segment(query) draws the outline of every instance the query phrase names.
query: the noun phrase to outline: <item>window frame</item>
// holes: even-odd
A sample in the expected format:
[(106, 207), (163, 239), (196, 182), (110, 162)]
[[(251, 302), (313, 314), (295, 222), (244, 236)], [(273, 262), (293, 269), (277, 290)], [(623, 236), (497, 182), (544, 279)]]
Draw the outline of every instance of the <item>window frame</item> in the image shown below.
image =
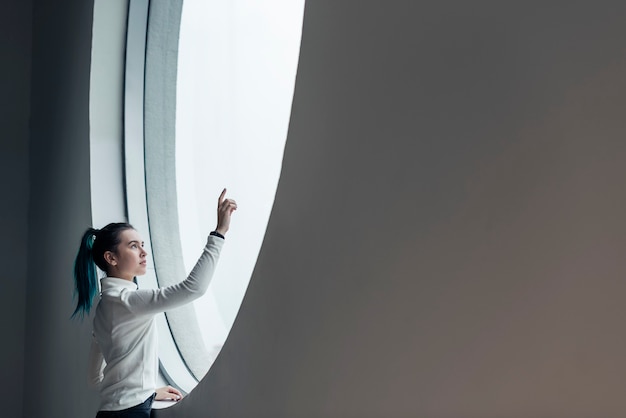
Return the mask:
[[(145, 247), (151, 255), (146, 275), (138, 279), (141, 287), (157, 288), (169, 285), (166, 278), (176, 282), (185, 275), (181, 260), (178, 226), (174, 221), (178, 216), (170, 213), (177, 208), (162, 203), (163, 190), (173, 190), (167, 180), (175, 177), (163, 169), (162, 159), (167, 158), (168, 144), (174, 146), (175, 105), (165, 109), (161, 108), (175, 92), (176, 86), (176, 69), (178, 34), (183, 0), (130, 0), (128, 14), (124, 98), (124, 162), (127, 211), (129, 222), (144, 234)], [(206, 359), (208, 353), (199, 335), (197, 321), (190, 321), (196, 314), (187, 312), (194, 307), (188, 306), (156, 316), (156, 324), (159, 335), (159, 356), (160, 370), (168, 383), (188, 393), (193, 389), (208, 370)], [(184, 323), (185, 333), (176, 332), (176, 325)]]

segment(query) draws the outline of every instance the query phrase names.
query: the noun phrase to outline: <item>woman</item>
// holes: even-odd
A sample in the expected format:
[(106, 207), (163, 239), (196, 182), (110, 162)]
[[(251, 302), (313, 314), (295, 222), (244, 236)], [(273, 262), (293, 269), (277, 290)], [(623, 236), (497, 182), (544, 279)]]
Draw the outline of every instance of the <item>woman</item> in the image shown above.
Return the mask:
[(180, 399), (182, 394), (171, 386), (155, 389), (158, 371), (157, 338), (154, 318), (156, 314), (191, 302), (205, 293), (215, 268), (233, 212), (237, 207), (235, 200), (225, 198), (226, 188), (218, 198), (217, 227), (209, 236), (203, 252), (189, 276), (178, 284), (158, 289), (137, 289), (134, 278), (146, 273), (146, 254), (140, 234), (128, 223), (112, 223), (100, 230), (89, 228), (82, 237), (81, 244), (75, 263), (74, 272), (78, 302), (73, 316), (89, 314), (93, 299), (98, 292), (98, 282), (96, 266), (107, 274), (101, 281), (101, 292), (93, 323), (93, 336), (89, 362), (90, 380), (100, 391), (101, 401), (97, 418), (116, 417), (120, 418), (149, 417), (153, 400)]

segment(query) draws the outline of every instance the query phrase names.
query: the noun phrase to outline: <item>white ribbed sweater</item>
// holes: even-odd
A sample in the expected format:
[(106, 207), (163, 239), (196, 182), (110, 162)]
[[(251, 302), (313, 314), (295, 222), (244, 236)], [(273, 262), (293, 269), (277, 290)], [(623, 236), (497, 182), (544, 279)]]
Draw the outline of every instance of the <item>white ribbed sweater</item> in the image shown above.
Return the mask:
[(99, 410), (122, 410), (142, 403), (155, 392), (158, 369), (157, 334), (154, 318), (156, 314), (188, 303), (198, 298), (206, 292), (214, 272), (224, 240), (219, 237), (210, 235), (202, 254), (189, 276), (178, 284), (158, 289), (138, 289), (135, 283), (120, 278), (106, 277), (101, 280), (101, 297), (97, 307), (93, 324), (93, 337), (89, 363), (89, 381), (100, 390), (101, 401)]

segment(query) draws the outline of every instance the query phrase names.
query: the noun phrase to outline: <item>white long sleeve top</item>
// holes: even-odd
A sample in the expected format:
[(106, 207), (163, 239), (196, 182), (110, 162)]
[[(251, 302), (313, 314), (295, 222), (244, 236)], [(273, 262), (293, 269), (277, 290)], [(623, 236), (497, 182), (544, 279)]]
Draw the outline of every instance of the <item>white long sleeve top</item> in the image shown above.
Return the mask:
[(158, 369), (157, 336), (155, 321), (155, 314), (187, 304), (205, 293), (212, 277), (224, 242), (222, 238), (210, 235), (202, 254), (189, 276), (179, 284), (157, 289), (138, 289), (136, 284), (124, 279), (109, 277), (101, 279), (101, 293), (93, 323), (93, 337), (90, 354), (89, 377), (91, 383), (99, 388), (101, 399), (99, 410), (122, 410), (142, 403), (155, 392)]

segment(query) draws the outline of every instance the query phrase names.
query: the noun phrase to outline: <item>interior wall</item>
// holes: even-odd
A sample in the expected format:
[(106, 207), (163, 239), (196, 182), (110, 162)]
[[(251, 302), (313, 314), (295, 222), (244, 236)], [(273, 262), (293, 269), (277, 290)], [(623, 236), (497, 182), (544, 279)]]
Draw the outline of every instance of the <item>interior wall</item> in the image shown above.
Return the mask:
[[(89, 110), (90, 177), (92, 217), (94, 227), (99, 228), (109, 223), (126, 219), (126, 206), (124, 190), (124, 119), (124, 104), (126, 32), (129, 0), (94, 0), (90, 77)], [(119, 193), (105, 193), (112, 189), (123, 191)]]
[[(307, 3), (300, 66), (282, 177), (264, 247), (237, 321), (214, 367), (189, 398), (158, 416), (301, 416), (557, 417), (620, 416), (625, 339), (621, 329), (624, 266), (620, 251), (624, 246), (624, 108), (624, 6), (610, 3), (570, 2), (567, 8), (545, 3), (478, 1), (473, 2), (317, 1)], [(63, 0), (55, 3), (33, 0), (31, 96), (21, 94), (28, 85), (29, 56), (21, 49), (29, 43), (27, 28), (28, 2), (3, 2), (2, 29), (12, 28), (17, 44), (2, 44), (2, 53), (17, 58), (1, 70), (8, 95), (0, 102), (9, 109), (2, 147), (3, 185), (15, 207), (2, 206), (2, 227), (10, 234), (15, 272), (8, 277), (22, 278), (27, 264), (25, 358), (23, 417), (92, 417), (97, 398), (84, 384), (89, 326), (68, 320), (72, 310), (71, 266), (80, 235), (90, 222), (88, 116), (92, 1)], [(20, 310), (21, 286), (3, 277), (3, 314)], [(15, 354), (15, 363), (3, 369), (19, 380), (19, 347), (3, 343), (2, 353)], [(24, 144), (24, 122), (30, 100), (31, 142)], [(8, 326), (18, 339), (24, 328)]]
[(237, 320), (216, 363), (193, 393), (158, 417), (559, 417), (622, 417), (626, 338), (621, 321), (626, 314), (623, 252), (626, 242), (625, 136), (626, 84), (624, 5), (616, 2), (555, 2), (315, 0), (307, 2), (298, 77), (282, 175), (265, 242)]
[(30, 196), (28, 218), (28, 277), (27, 288), (24, 377), (26, 392), (23, 409), (25, 417), (71, 417), (94, 416), (97, 406), (97, 395), (87, 387), (86, 370), (89, 343), (90, 321), (73, 321), (69, 318), (74, 309), (72, 266), (82, 233), (91, 223), (89, 172), (89, 79), (93, 1), (77, 0), (46, 1), (33, 0), (31, 125), (30, 158)]
[(10, 400), (2, 406), (2, 416), (18, 417), (22, 415), (24, 351), (24, 324), (27, 259), (26, 255), (28, 227), (28, 151), (30, 98), (32, 1), (28, 0), (7, 0), (0, 3), (0, 55), (2, 62), (0, 69), (0, 113), (2, 120), (0, 131), (0, 186), (3, 202), (0, 206), (0, 229), (3, 238), (0, 242), (0, 262), (2, 266), (0, 277), (0, 315), (3, 326), (3, 342), (0, 346), (0, 369), (3, 377), (0, 383), (0, 393), (10, 394)]

